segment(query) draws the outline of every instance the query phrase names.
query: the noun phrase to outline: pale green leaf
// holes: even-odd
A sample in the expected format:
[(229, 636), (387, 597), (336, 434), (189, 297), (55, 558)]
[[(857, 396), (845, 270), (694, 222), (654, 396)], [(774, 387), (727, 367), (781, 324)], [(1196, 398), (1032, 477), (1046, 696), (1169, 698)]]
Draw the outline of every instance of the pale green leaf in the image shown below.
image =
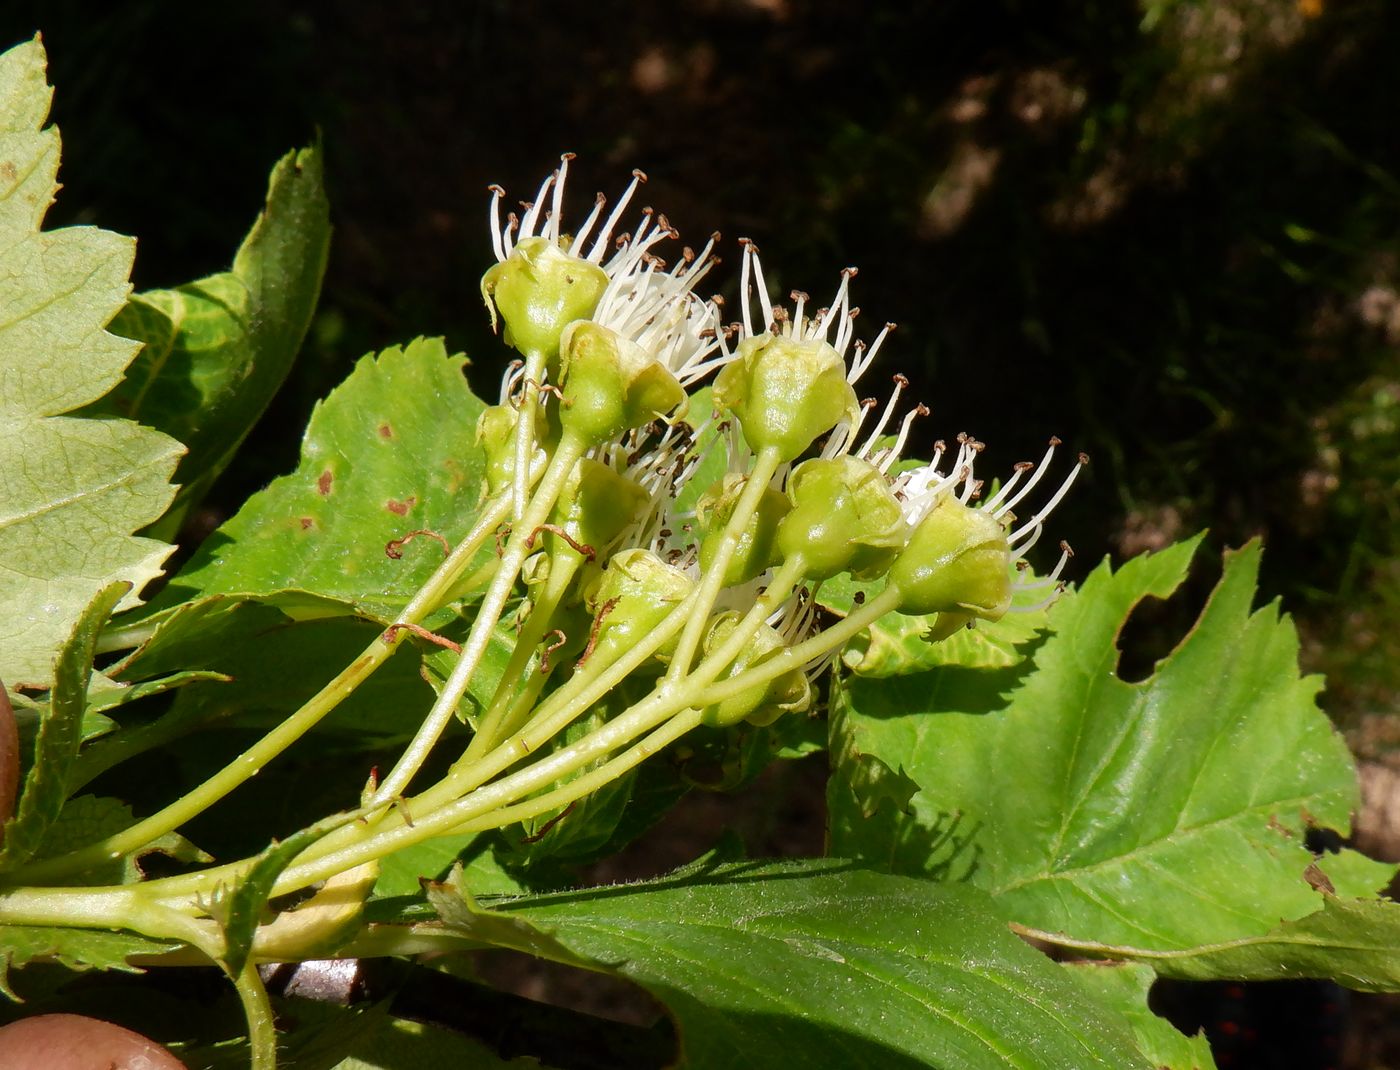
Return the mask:
[[(1129, 562), (1115, 574), (1105, 564), (1051, 610), (1052, 635), (1035, 654), (1034, 669), (1001, 708), (961, 713), (938, 693), (943, 670), (879, 681), (852, 679), (838, 702), (839, 756), (831, 794), (833, 851), (861, 856), (882, 867), (972, 882), (990, 891), (1016, 922), (1076, 938), (1165, 950), (1265, 934), (1282, 920), (1309, 914), (1322, 904), (1305, 875), (1313, 859), (1303, 835), (1314, 824), (1346, 832), (1358, 795), (1350, 755), (1314, 701), (1320, 681), (1298, 676), (1296, 633), (1274, 606), (1251, 612), (1259, 555), (1257, 544), (1227, 556), (1223, 577), (1196, 625), (1147, 680), (1131, 684), (1118, 677), (1116, 638), (1133, 607), (1144, 597), (1167, 598), (1183, 581), (1196, 541)], [(906, 815), (887, 806), (875, 813), (846, 786), (845, 769), (873, 756), (918, 785)]]
[(141, 589), (156, 576), (171, 547), (131, 534), (161, 516), (175, 492), (169, 481), (181, 449), (177, 441), (126, 420), (81, 418), (62, 415), (99, 399), (117, 383), (139, 347), (102, 329), (126, 301), (134, 244), (130, 239), (85, 226), (42, 232), (38, 229), (57, 189), (58, 133), (42, 129), (51, 95), (44, 78), (45, 54), (37, 39), (0, 55), (0, 675), (8, 684), (47, 687), (52, 681), (52, 657), (83, 609), (100, 589), (117, 580), (131, 585), (122, 607), (136, 605)]

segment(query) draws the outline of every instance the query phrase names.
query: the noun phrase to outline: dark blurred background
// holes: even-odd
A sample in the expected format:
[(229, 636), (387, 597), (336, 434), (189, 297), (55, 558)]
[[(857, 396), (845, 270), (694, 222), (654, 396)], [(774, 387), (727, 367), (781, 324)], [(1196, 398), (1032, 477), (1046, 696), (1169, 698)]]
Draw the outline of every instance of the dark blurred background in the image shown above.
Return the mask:
[[(321, 310), (289, 386), (213, 499), (225, 511), (296, 460), (297, 435), (312, 405), (366, 352), (424, 333), (477, 357), (476, 388), (494, 396), (502, 350), (489, 334), (476, 286), (491, 258), (485, 185), (496, 181), (524, 200), (566, 149), (577, 153), (569, 219), (580, 219), (596, 188), (615, 195), (635, 165), (651, 175), (642, 200), (665, 211), (692, 243), (721, 229), (734, 267), (737, 236), (758, 242), (775, 289), (829, 294), (843, 265), (856, 264), (866, 338), (886, 319), (900, 323), (877, 374), (906, 373), (933, 410), (917, 447), (965, 429), (990, 443), (988, 472), (1037, 455), (1052, 432), (1095, 461), (1054, 525), (1080, 552), (1081, 575), (1104, 552), (1125, 557), (1209, 526), (1215, 549), (1262, 534), (1268, 549), (1263, 588), (1299, 617), (1305, 666), (1330, 675), (1325, 702), (1365, 761), (1369, 802), (1400, 817), (1400, 552), (1400, 10), (1379, 0), (1014, 0), (860, 5), (843, 0), (687, 0), (553, 4), (530, 0), (316, 4), (261, 0), (221, 5), (142, 0), (112, 4), (11, 0), (0, 11), (5, 46), (43, 30), (64, 140), (63, 188), (52, 222), (92, 222), (138, 236), (137, 288), (169, 286), (224, 268), (259, 207), (271, 163), (321, 132), (336, 229)], [(1394, 828), (1372, 814), (1370, 847), (1400, 856)], [(1161, 635), (1178, 634), (1197, 606), (1184, 604), (1155, 618)], [(1155, 653), (1151, 618), (1134, 655), (1144, 671)]]

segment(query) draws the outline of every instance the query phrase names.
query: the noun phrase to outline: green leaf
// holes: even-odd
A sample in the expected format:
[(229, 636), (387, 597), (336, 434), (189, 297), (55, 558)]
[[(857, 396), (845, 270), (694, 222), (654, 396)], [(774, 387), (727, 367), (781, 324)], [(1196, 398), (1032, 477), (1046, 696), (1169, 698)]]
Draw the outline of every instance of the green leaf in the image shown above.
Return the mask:
[[(131, 808), (117, 799), (84, 794), (69, 800), (46, 835), (38, 859), (51, 858), (88, 845), (132, 826), (136, 820)], [(159, 853), (184, 863), (213, 862), (212, 858), (176, 832), (169, 832), (135, 852), (108, 861), (75, 877), (68, 877), (68, 883), (78, 885), (106, 885), (136, 882), (143, 877), (140, 860), (148, 855)]]
[(1063, 968), (1083, 989), (1105, 1005), (1113, 1008), (1128, 1019), (1142, 1051), (1159, 1070), (1217, 1070), (1207, 1038), (1202, 1033), (1189, 1037), (1182, 1034), (1166, 1020), (1157, 1016), (1148, 1008), (1148, 995), (1156, 975), (1150, 967), (1123, 963), (1112, 964), (1070, 963)]
[(40, 232), (41, 221), (57, 190), (59, 139), (55, 128), (42, 129), (52, 95), (45, 82), (45, 53), (37, 38), (0, 55), (0, 677), (10, 686), (48, 687), (52, 681), (52, 657), (93, 595), (118, 580), (130, 585), (122, 608), (137, 604), (140, 590), (158, 574), (171, 547), (131, 534), (162, 514), (175, 492), (169, 481), (181, 448), (174, 439), (125, 420), (80, 418), (62, 415), (100, 398), (118, 382), (139, 347), (102, 329), (127, 299), (134, 244), (131, 239), (86, 226)]
[(347, 380), (314, 410), (304, 440), (299, 468), (250, 498), (236, 516), (210, 536), (157, 601), (161, 607), (216, 593), (256, 596), (295, 590), (352, 604), (358, 612), (388, 622), (442, 561), (442, 548), (431, 538), (414, 539), (398, 561), (385, 554), (386, 543), (416, 529), (429, 529), (453, 541), (466, 533), (478, 511), (482, 464), (474, 439), (476, 419), (484, 406), (471, 392), (462, 373), (465, 357), (448, 357), (440, 339), (420, 340), (361, 360)]
[(1400, 992), (1400, 903), (1382, 899), (1345, 899), (1325, 895), (1322, 909), (1299, 919), (1284, 921), (1263, 935), (1169, 951), (1092, 941), (1072, 941), (1061, 936), (1022, 928), (1029, 935), (1041, 935), (1053, 943), (1084, 953), (1140, 961), (1162, 976), (1191, 980), (1233, 979), (1258, 981), (1310, 978), (1329, 979), (1351, 989), (1374, 992)]
[(445, 926), (478, 939), (621, 975), (641, 985), (666, 1004), (676, 1020), (682, 1044), (681, 1065), (700, 1068), (745, 1066), (1032, 1068), (1147, 1067), (1124, 1019), (1094, 1003), (1055, 965), (1009, 934), (982, 892), (854, 869), (840, 861), (728, 865), (640, 884), (517, 900), (502, 910), (484, 911), (445, 885), (433, 892)]
[(129, 961), (133, 956), (159, 955), (179, 945), (156, 941), (134, 934), (41, 926), (0, 925), (0, 993), (12, 999), (17, 998), (9, 986), (8, 971), (36, 961), (55, 961), (71, 969), (120, 970), (130, 972), (143, 972)]
[(330, 238), (329, 208), (324, 189), (320, 148), (313, 147), (286, 154), (272, 170), (265, 207), (236, 255), (231, 271), (175, 288), (136, 295), (112, 323), (112, 331), (146, 343), (121, 384), (101, 404), (101, 410), (144, 422), (182, 441), (189, 449), (175, 472), (180, 487), (173, 504), (151, 533), (168, 539), (226, 465), (285, 379), (310, 324), (324, 271)]
[[(1266, 933), (1281, 920), (1309, 914), (1322, 904), (1303, 876), (1313, 857), (1303, 843), (1306, 827), (1316, 824), (1346, 832), (1358, 792), (1349, 753), (1315, 703), (1319, 680), (1298, 677), (1296, 633), (1275, 605), (1250, 613), (1259, 558), (1257, 544), (1227, 555), (1223, 576), (1196, 625), (1147, 680), (1130, 684), (1117, 676), (1115, 640), (1133, 607), (1145, 597), (1166, 598), (1183, 581), (1195, 540), (1110, 570), (1106, 563), (1051, 609), (1052, 636), (1037, 653), (1032, 672), (1003, 709), (985, 713), (950, 712), (937, 693), (940, 671), (883, 681), (851, 680), (838, 703), (839, 756), (832, 797), (832, 851), (856, 854), (883, 867), (970, 881), (996, 895), (1009, 916), (1026, 925), (1079, 938), (1158, 949), (1189, 947)], [(871, 821), (862, 820), (862, 800), (840, 787), (857, 756), (873, 756), (919, 785), (907, 815), (889, 810)]]
[(34, 749), (34, 754), (14, 816), (6, 823), (0, 857), (0, 870), (16, 867), (36, 855), (68, 796), (72, 769), (80, 745), (88, 686), (96, 638), (112, 609), (128, 591), (126, 583), (116, 582), (102, 589), (79, 617), (54, 666), (55, 681), (48, 711), (40, 723)]

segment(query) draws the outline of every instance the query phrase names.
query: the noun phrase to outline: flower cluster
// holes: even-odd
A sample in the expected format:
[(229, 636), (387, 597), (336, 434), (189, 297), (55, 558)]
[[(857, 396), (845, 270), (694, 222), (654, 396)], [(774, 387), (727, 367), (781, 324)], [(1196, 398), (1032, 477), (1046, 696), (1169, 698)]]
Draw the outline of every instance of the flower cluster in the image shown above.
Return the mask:
[[(518, 659), (544, 658), (546, 639), (575, 654), (572, 671), (552, 656), (549, 705), (619, 663), (628, 678), (654, 677), (655, 694), (680, 694), (711, 723), (758, 722), (810, 704), (809, 675), (861, 626), (888, 612), (936, 616), (929, 639), (1054, 596), (1069, 549), (1047, 578), (1022, 580), (1026, 556), (1085, 461), (1084, 457), (1024, 522), (1017, 515), (1050, 470), (1057, 440), (1039, 464), (1022, 463), (985, 502), (974, 469), (983, 444), (962, 434), (954, 451), (938, 441), (927, 465), (899, 463), (924, 405), (899, 412), (909, 381), (897, 375), (887, 402), (858, 398), (855, 387), (894, 330), (886, 323), (868, 346), (857, 339), (850, 287), (857, 271), (845, 269), (830, 304), (817, 308), (805, 292), (776, 304), (767, 289), (758, 248), (741, 238), (739, 321), (723, 323), (723, 302), (698, 296), (695, 288), (714, 266), (715, 234), (698, 254), (686, 246), (669, 269), (659, 252), (679, 237), (664, 216), (646, 207), (630, 232), (618, 229), (645, 176), (639, 170), (610, 212), (602, 194), (575, 233), (561, 227), (569, 155), (528, 203), (502, 217), (504, 190), (492, 186), (491, 221), (496, 260), (481, 284), (493, 320), (520, 355), (503, 380), (501, 403), (483, 417), (480, 436), (488, 456), (488, 495), (511, 495), (514, 525), (501, 560), (528, 578), (530, 611)], [(842, 574), (884, 583), (882, 594), (841, 626), (823, 628), (815, 593), (822, 583)], [(477, 751), (522, 727), (544, 685), (521, 689), (509, 673), (478, 732)], [(708, 378), (710, 411), (695, 411), (694, 392)], [(529, 553), (512, 556), (508, 548), (529, 540)], [(737, 692), (728, 681), (753, 680)]]

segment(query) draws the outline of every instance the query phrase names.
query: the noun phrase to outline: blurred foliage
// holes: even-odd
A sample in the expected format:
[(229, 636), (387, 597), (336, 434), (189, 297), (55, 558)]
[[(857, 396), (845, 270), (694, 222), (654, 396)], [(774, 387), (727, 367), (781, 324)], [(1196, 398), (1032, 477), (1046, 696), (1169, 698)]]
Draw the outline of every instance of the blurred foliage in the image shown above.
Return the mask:
[[(856, 293), (874, 321), (901, 321), (884, 368), (907, 373), (933, 409), (922, 443), (966, 428), (989, 442), (996, 467), (1034, 454), (1051, 431), (1095, 456), (1095, 468), (1061, 515), (1064, 532), (1084, 555), (1131, 554), (1208, 524), (1218, 544), (1266, 535), (1265, 587), (1302, 613), (1312, 664), (1333, 674), (1333, 712), (1348, 715), (1394, 707), (1400, 671), (1400, 143), (1394, 137), (1400, 11), (1380, 0), (1142, 0), (854, 5), (835, 0), (686, 0), (672, 4), (511, 2), (325, 5), (261, 0), (226, 6), (139, 0), (94, 9), (75, 0), (18, 0), (0, 14), (7, 42), (44, 30), (67, 151), (58, 220), (92, 220), (139, 236), (138, 289), (215, 271), (260, 199), (262, 175), (283, 150), (322, 129), (336, 229), (324, 302), (301, 365), (215, 500), (224, 510), (296, 460), (293, 430), (357, 355), (420, 334), (446, 334), (450, 349), (493, 354), (475, 287), (488, 258), (485, 184), (496, 180), (524, 199), (562, 148), (578, 152), (575, 207), (596, 187), (614, 191), (634, 164), (649, 170), (648, 194), (692, 240), (715, 227), (763, 246), (778, 285), (821, 293), (847, 262), (862, 266)], [(494, 394), (493, 357), (470, 372), (479, 392)]]

